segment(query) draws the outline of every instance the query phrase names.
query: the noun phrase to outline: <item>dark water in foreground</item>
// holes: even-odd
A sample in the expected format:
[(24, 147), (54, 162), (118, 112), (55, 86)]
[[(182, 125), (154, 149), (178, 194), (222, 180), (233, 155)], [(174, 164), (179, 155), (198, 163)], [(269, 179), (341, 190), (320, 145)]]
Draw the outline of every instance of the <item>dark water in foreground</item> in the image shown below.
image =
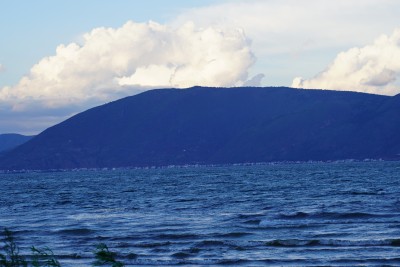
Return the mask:
[(210, 266), (214, 265), (241, 266), (400, 266), (400, 162), (374, 162), (368, 163), (292, 164), (253, 166), (212, 167), (102, 171), (51, 173), (0, 174), (0, 228), (8, 227), (15, 232), (17, 240), (25, 253), (30, 245), (51, 247), (64, 266), (89, 266), (92, 261), (94, 246), (102, 241), (120, 255), (119, 259), (129, 266), (154, 265)]

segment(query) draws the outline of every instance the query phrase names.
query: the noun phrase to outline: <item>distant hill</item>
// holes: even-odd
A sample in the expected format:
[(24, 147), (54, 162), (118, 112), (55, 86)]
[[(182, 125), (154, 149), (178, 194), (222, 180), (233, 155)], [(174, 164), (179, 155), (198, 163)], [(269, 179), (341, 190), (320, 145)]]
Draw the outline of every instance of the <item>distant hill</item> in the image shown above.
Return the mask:
[(189, 89), (166, 89), (149, 91), (88, 110), (44, 131), (35, 138), (18, 147), (0, 159), (0, 169), (42, 169), (100, 167), (117, 167), (183, 164), (213, 164), (259, 162), (356, 159), (400, 159), (400, 95), (392, 97), (340, 91), (308, 90), (285, 88), (206, 88), (196, 87)]
[(0, 134), (0, 153), (9, 150), (18, 146), (26, 142), (32, 138), (32, 136), (26, 136), (18, 134)]

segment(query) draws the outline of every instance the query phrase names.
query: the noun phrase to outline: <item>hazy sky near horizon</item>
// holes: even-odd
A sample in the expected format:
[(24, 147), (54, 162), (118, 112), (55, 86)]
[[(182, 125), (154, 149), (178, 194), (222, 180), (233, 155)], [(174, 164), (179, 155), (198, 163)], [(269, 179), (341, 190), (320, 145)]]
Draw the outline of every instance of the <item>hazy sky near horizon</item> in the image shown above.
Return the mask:
[(398, 16), (400, 1), (394, 0), (246, 0), (215, 0), (171, 1), (151, 0), (147, 1), (103, 0), (37, 0), (33, 1), (13, 0), (0, 0), (2, 11), (0, 19), (0, 133), (13, 132), (25, 134), (35, 134), (54, 124), (91, 107), (153, 88), (164, 88), (173, 87), (184, 88), (196, 85), (233, 87), (246, 85), (255, 86), (285, 86), (342, 90), (391, 95), (400, 94), (400, 20)]

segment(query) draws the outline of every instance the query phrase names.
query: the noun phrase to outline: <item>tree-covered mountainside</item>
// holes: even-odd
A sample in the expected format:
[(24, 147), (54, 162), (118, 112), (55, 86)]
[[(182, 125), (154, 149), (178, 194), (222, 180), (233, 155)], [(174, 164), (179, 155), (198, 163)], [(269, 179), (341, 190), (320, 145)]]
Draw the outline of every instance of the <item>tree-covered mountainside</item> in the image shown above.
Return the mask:
[(31, 140), (11, 151), (0, 159), (0, 169), (55, 169), (93, 167), (119, 167), (188, 164), (206, 164), (289, 161), (357, 159), (396, 159), (400, 158), (400, 94), (394, 97), (339, 91), (293, 89), (289, 88), (209, 88), (196, 87), (189, 89), (167, 89), (153, 90), (90, 109), (46, 130)]

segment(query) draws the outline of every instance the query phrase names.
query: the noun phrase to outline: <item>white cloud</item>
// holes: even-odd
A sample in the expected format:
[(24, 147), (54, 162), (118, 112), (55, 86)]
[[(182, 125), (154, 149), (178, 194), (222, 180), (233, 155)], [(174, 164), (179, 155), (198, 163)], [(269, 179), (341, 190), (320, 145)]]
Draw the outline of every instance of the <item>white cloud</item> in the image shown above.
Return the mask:
[(314, 77), (310, 79), (295, 78), (292, 84), (293, 87), (304, 88), (316, 88), (340, 90), (346, 90), (388, 95), (394, 95), (400, 93), (400, 85), (396, 83), (399, 76), (400, 78), (400, 28), (398, 28), (390, 36), (382, 35), (371, 44), (360, 48), (356, 47), (340, 53), (329, 67)]
[[(44, 126), (38, 123), (51, 114), (60, 119), (93, 106), (155, 87), (188, 87), (194, 85), (229, 86), (242, 85), (256, 86), (261, 83), (263, 75), (257, 75), (248, 80), (248, 74), (266, 73), (264, 85), (289, 85), (296, 76), (310, 77), (329, 63), (338, 53), (349, 47), (362, 46), (380, 34), (400, 26), (396, 10), (400, 10), (400, 1), (393, 0), (233, 0), (210, 6), (183, 10), (181, 14), (164, 25), (153, 22), (145, 23), (129, 22), (119, 28), (97, 28), (84, 35), (80, 42), (58, 46), (54, 55), (42, 59), (15, 85), (0, 88), (0, 110), (28, 111), (26, 120), (37, 121), (39, 128)], [(341, 81), (336, 81), (335, 85), (350, 90), (361, 90), (360, 83), (364, 92), (373, 92), (385, 94), (394, 94), (400, 86), (395, 62), (385, 66), (383, 57), (379, 60), (367, 55), (365, 47), (342, 53), (335, 61), (336, 69), (328, 70), (309, 80), (296, 79), (293, 84), (333, 88), (334, 77), (341, 77)], [(388, 60), (394, 60), (395, 45), (386, 44), (381, 47)], [(361, 52), (373, 62), (377, 62), (378, 67), (361, 60), (356, 54)], [(44, 110), (40, 116), (30, 114), (34, 110)], [(22, 112), (8, 113), (9, 118)], [(338, 59), (343, 58), (344, 62), (336, 64)], [(348, 59), (359, 63), (347, 63)], [(61, 109), (68, 106), (68, 112)], [(365, 67), (354, 67), (360, 64)], [(347, 69), (353, 66), (356, 70)], [(257, 55), (257, 63), (253, 54)]]
[(84, 35), (82, 44), (73, 43), (58, 46), (54, 56), (44, 58), (31, 69), (29, 74), (21, 79), (17, 85), (5, 87), (0, 90), (0, 103), (11, 104), (14, 110), (25, 110), (33, 105), (39, 105), (46, 108), (57, 108), (70, 105), (80, 105), (87, 102), (99, 104), (119, 97), (137, 92), (131, 88), (150, 87), (188, 87), (196, 85), (213, 86), (233, 86), (243, 84), (247, 79), (247, 72), (250, 66), (254, 63), (255, 59), (251, 52), (249, 42), (240, 29), (221, 29), (214, 27), (197, 28), (191, 23), (186, 23), (179, 27), (175, 28), (153, 22), (145, 23), (128, 22), (120, 28), (97, 28)]
[(400, 8), (400, 3), (396, 0), (305, 0), (301, 1), (295, 0), (248, 0), (244, 1), (227, 1), (222, 4), (186, 10), (174, 21), (175, 25), (179, 25), (187, 21), (192, 21), (201, 26), (217, 25), (221, 26), (243, 28), (248, 36), (252, 39), (257, 50), (265, 54), (296, 51), (307, 42), (307, 48), (316, 48), (348, 45), (368, 41), (374, 35), (381, 34), (383, 29), (391, 25), (398, 25), (398, 16), (393, 10)]
[(256, 75), (249, 80), (244, 83), (243, 86), (246, 87), (248, 86), (253, 87), (251, 86), (255, 87), (260, 86), (261, 83), (265, 76), (265, 75), (261, 73), (257, 75)]
[(252, 41), (252, 49), (258, 60), (256, 64), (251, 68), (252, 73), (266, 73), (265, 85), (290, 85), (293, 78), (298, 75), (312, 75), (317, 70), (328, 63), (340, 51), (346, 48), (365, 44), (380, 34), (391, 31), (400, 24), (395, 10), (400, 10), (400, 1), (396, 0), (291, 0), (244, 0), (242, 1), (226, 1), (221, 4), (187, 10), (171, 23), (177, 26), (187, 21), (193, 21), (196, 25), (203, 26), (217, 25), (221, 27), (241, 27)]
[(5, 70), (5, 69), (4, 65), (0, 64), (0, 73), (4, 72)]

